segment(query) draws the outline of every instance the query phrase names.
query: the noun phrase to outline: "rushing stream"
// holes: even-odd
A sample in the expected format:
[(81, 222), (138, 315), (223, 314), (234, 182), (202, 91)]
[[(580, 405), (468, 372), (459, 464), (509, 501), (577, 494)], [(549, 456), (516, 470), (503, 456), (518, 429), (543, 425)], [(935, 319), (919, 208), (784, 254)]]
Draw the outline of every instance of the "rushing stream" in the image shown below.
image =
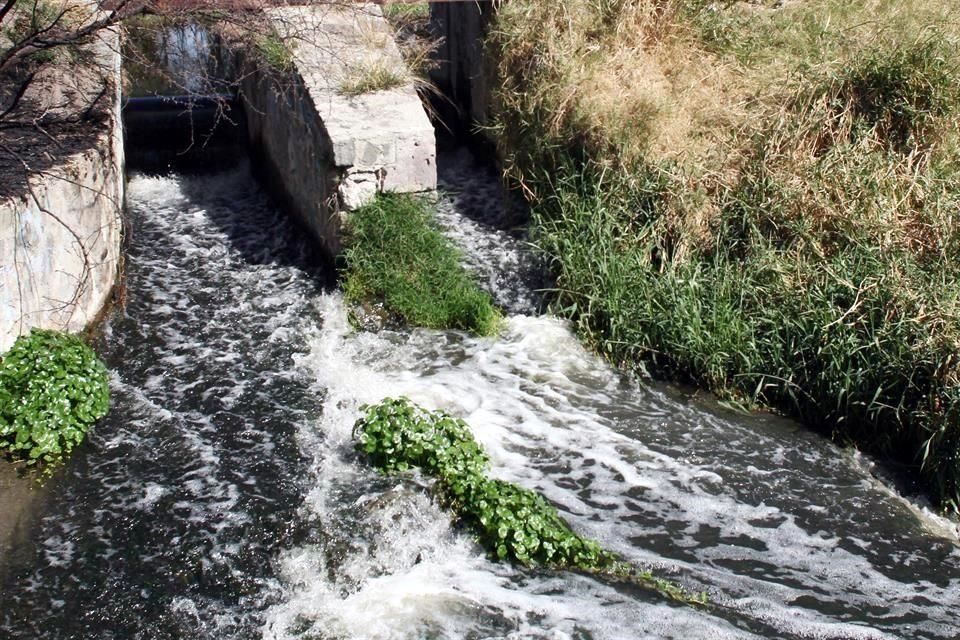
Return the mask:
[[(332, 290), (300, 233), (277, 214), (243, 168), (210, 177), (132, 177), (127, 201), (134, 231), (127, 261), (128, 303), (112, 315), (100, 347), (111, 368), (113, 409), (50, 487), (30, 546), (17, 552), (0, 595), (0, 638), (85, 639), (626, 638), (957, 638), (960, 634), (960, 552), (952, 525), (922, 512), (874, 480), (867, 462), (777, 417), (734, 415), (677, 389), (638, 382), (583, 350), (561, 321), (537, 313), (536, 269), (521, 240), (495, 227), (503, 221), (494, 179), (462, 155), (446, 158), (441, 221), (466, 252), (469, 264), (510, 313), (502, 336), (485, 340), (438, 331), (354, 332), (339, 294)], [(397, 394), (463, 416), (492, 457), (493, 475), (542, 491), (579, 530), (642, 566), (709, 594), (714, 605), (704, 611), (678, 606), (630, 585), (572, 574), (525, 570), (492, 562), (430, 501), (422, 477), (380, 477), (352, 451), (351, 430), (362, 404)]]

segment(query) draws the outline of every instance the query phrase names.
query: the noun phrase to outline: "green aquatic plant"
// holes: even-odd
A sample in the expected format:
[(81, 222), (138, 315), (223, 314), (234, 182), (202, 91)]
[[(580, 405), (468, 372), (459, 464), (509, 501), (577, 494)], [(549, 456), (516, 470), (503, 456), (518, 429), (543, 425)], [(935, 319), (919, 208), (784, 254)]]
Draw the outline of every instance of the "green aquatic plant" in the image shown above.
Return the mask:
[(57, 464), (82, 442), (91, 425), (106, 414), (109, 406), (109, 391), (106, 367), (89, 346), (76, 336), (57, 331), (34, 329), (29, 334), (20, 336), (0, 362), (0, 446), (15, 456), (24, 458), (30, 463)]
[(418, 468), (436, 479), (435, 489), (439, 498), (476, 537), (477, 541), (494, 557), (502, 561), (513, 561), (525, 566), (577, 571), (630, 581), (680, 601), (696, 604), (706, 603), (705, 594), (691, 594), (680, 586), (633, 567), (613, 553), (603, 549), (597, 542), (577, 535), (562, 518), (555, 507), (539, 494), (505, 481), (487, 477), (489, 466), (488, 457), (463, 420), (441, 411), (427, 411), (403, 397), (386, 399), (375, 405), (364, 407), (365, 413), (355, 424), (354, 433), (358, 440), (357, 449), (366, 455), (372, 464), (386, 473), (396, 473)]

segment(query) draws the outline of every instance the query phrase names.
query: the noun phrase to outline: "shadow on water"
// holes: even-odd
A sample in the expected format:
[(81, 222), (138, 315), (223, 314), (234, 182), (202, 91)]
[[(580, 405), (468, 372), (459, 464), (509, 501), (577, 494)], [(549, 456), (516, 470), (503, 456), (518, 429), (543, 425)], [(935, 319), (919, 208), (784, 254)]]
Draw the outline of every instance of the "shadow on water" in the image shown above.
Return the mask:
[[(312, 294), (333, 290), (337, 283), (337, 275), (332, 258), (321, 249), (309, 230), (291, 216), (282, 213), (277, 216), (282, 207), (265, 189), (244, 190), (210, 191), (207, 180), (203, 179), (204, 172), (185, 173), (182, 183), (183, 193), (193, 205), (205, 211), (210, 221), (223, 233), (231, 248), (249, 265), (271, 265), (297, 268), (313, 285)], [(232, 171), (250, 181), (258, 181), (245, 155), (233, 156), (239, 166)], [(237, 216), (234, 209), (237, 205), (244, 207), (263, 207), (265, 212), (262, 216)], [(271, 237), (269, 242), (264, 241), (264, 233), (276, 233), (278, 237)], [(219, 171), (229, 170), (232, 165), (226, 164)]]
[[(461, 216), (492, 229), (508, 232), (511, 236), (520, 239), (526, 236), (529, 210), (520, 192), (507, 188), (494, 164), (465, 147), (438, 151), (437, 166), (439, 188), (451, 207), (456, 209)], [(473, 188), (479, 184), (486, 185), (485, 189)], [(468, 190), (462, 187), (466, 184), (472, 185)]]
[(529, 210), (519, 194), (506, 188), (493, 165), (465, 147), (437, 152), (438, 198), (437, 219), (446, 234), (462, 250), (464, 266), (472, 273), (479, 284), (493, 296), (495, 302), (507, 313), (536, 314), (544, 312), (549, 301), (548, 292), (554, 284), (540, 258), (529, 240)]
[(129, 98), (124, 101), (123, 110), (125, 160), (129, 170), (156, 174), (171, 173), (215, 173), (237, 166), (244, 153), (246, 136), (245, 119), (242, 108), (231, 95), (216, 95), (212, 96), (174, 96)]

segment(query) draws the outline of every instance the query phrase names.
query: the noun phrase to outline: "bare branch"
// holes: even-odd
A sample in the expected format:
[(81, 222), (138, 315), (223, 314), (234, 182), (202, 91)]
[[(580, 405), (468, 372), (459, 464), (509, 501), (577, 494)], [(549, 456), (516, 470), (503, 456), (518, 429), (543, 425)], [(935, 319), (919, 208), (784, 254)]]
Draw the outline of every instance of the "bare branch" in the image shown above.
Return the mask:
[(1, 8), (0, 6), (0, 24), (7, 15), (16, 4), (17, 0), (7, 0)]
[(36, 75), (36, 70), (32, 70), (25, 79), (21, 81), (10, 103), (4, 111), (0, 115), (0, 122), (16, 109)]

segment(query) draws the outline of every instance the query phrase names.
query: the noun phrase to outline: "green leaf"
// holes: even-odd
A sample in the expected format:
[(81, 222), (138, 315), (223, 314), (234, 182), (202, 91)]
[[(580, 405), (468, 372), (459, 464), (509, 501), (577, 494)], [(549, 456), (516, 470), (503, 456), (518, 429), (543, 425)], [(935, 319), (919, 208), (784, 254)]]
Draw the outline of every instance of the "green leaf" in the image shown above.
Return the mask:
[(55, 331), (33, 329), (30, 334), (19, 337), (0, 363), (0, 446), (12, 452), (27, 451), (28, 460), (55, 463), (80, 443), (91, 425), (105, 414), (109, 406), (109, 391), (106, 367), (78, 337)]

